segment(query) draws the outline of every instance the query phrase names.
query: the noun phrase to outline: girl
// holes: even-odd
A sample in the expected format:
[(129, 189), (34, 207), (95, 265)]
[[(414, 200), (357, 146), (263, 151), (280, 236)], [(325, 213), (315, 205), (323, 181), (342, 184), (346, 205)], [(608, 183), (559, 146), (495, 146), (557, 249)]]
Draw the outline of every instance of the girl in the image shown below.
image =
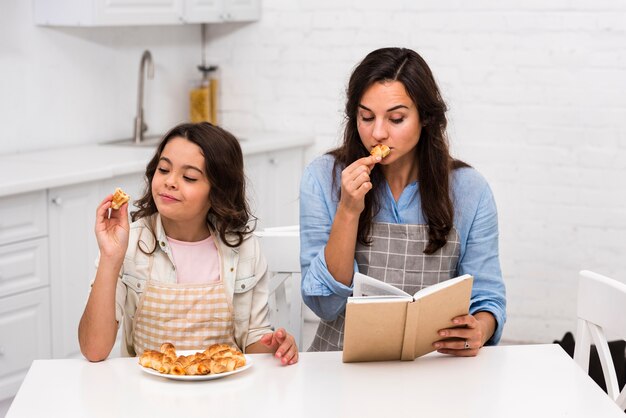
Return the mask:
[[(454, 318), (458, 328), (440, 330), (441, 340), (434, 344), (440, 352), (461, 356), (474, 356), (484, 344), (496, 344), (500, 338), (505, 319), (505, 292), (498, 259), (498, 233), (496, 208), (490, 188), (482, 176), (466, 164), (450, 157), (446, 136), (446, 108), (429, 67), (415, 51), (399, 48), (384, 48), (370, 53), (354, 70), (347, 89), (346, 122), (343, 145), (312, 162), (303, 175), (301, 186), (300, 227), (301, 235), (302, 292), (305, 303), (322, 319), (310, 351), (342, 350), (345, 304), (352, 291), (352, 277), (356, 270), (394, 285), (411, 294), (427, 286), (467, 273), (475, 276), (469, 315)], [(390, 147), (390, 154), (384, 158), (370, 155), (370, 151), (380, 143)]]
[(123, 355), (137, 356), (147, 349), (158, 349), (162, 342), (172, 342), (179, 349), (204, 349), (214, 343), (235, 344), (247, 353), (272, 352), (284, 364), (292, 364), (298, 361), (298, 351), (294, 338), (281, 328), (273, 333), (268, 318), (268, 278), (266, 262), (260, 252), (259, 245), (248, 225), (250, 216), (245, 196), (245, 181), (242, 152), (238, 142), (230, 133), (208, 123), (178, 125), (165, 136), (147, 167), (145, 175), (149, 186), (145, 194), (137, 203), (139, 209), (131, 214), (133, 223), (128, 225), (127, 203), (118, 210), (111, 210), (112, 195), (106, 196), (97, 209), (95, 231), (100, 253), (97, 272), (87, 304), (79, 325), (79, 340), (82, 353), (89, 361), (101, 361), (109, 355), (115, 340), (119, 323), (123, 319), (124, 338), (122, 347)]

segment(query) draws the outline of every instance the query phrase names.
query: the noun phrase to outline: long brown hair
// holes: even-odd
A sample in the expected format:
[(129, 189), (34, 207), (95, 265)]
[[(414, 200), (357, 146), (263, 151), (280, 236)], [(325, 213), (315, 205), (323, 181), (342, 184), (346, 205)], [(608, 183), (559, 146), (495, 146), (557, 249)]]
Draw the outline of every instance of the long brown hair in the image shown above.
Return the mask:
[[(251, 217), (245, 193), (245, 179), (243, 157), (239, 143), (233, 135), (221, 128), (206, 122), (196, 123), (188, 123), (181, 124), (175, 127), (166, 134), (157, 148), (155, 154), (147, 166), (145, 174), (146, 188), (145, 194), (135, 203), (139, 210), (130, 213), (133, 221), (158, 213), (151, 191), (151, 184), (162, 153), (169, 140), (179, 137), (184, 138), (200, 147), (205, 160), (205, 169), (210, 186), (209, 199), (211, 206), (207, 214), (207, 222), (211, 229), (218, 232), (222, 242), (231, 247), (236, 247), (240, 245), (246, 235), (254, 231), (254, 226), (249, 223)], [(234, 234), (238, 239), (228, 238), (226, 234)]]
[[(422, 127), (421, 135), (415, 151), (418, 168), (419, 189), (421, 200), (422, 212), (429, 228), (429, 241), (423, 253), (432, 254), (446, 244), (448, 235), (453, 225), (454, 211), (449, 184), (450, 172), (454, 169), (468, 165), (461, 161), (455, 160), (450, 156), (446, 132), (447, 120), (445, 114), (447, 108), (429, 67), (422, 57), (413, 50), (402, 48), (382, 48), (369, 53), (355, 69), (350, 78), (347, 90), (347, 101), (345, 107), (345, 126), (343, 144), (329, 153), (335, 157), (335, 173), (338, 168), (342, 169), (356, 160), (370, 154), (363, 144), (357, 129), (357, 118), (358, 106), (366, 90), (376, 82), (398, 81), (403, 84), (409, 96), (417, 107)], [(385, 181), (382, 171), (377, 164), (370, 174), (374, 192), (365, 194), (365, 208), (360, 216), (357, 237), (358, 241), (365, 245), (371, 244), (370, 234), (374, 217), (380, 209), (380, 201), (379, 186)]]

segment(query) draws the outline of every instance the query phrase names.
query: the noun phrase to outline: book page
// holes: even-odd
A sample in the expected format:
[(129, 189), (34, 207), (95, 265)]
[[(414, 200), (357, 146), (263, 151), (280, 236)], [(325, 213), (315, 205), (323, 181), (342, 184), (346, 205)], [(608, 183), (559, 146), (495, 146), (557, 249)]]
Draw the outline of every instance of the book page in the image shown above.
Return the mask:
[(371, 277), (357, 272), (354, 274), (353, 281), (353, 298), (361, 297), (384, 296), (399, 296), (412, 298), (408, 293), (407, 293), (398, 288)]
[(437, 292), (441, 290), (455, 285), (463, 281), (472, 279), (471, 275), (466, 274), (462, 276), (457, 277), (447, 280), (441, 282), (427, 287), (422, 289), (414, 294), (413, 299), (416, 300)]

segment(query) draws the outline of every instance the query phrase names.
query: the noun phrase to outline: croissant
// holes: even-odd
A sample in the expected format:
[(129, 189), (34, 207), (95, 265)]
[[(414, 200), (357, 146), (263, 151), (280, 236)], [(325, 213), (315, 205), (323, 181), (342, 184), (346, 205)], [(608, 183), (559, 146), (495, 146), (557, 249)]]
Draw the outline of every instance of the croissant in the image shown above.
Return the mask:
[(218, 354), (225, 351), (229, 351), (233, 348), (227, 344), (213, 344), (207, 349), (202, 353), (206, 356), (211, 357), (212, 357)]
[(174, 362), (177, 358), (174, 345), (173, 344), (168, 342), (169, 343), (163, 343), (160, 347), (159, 351), (165, 355), (166, 356), (172, 359)]
[(112, 209), (117, 210), (125, 203), (129, 201), (130, 197), (129, 195), (124, 192), (121, 188), (116, 188), (114, 193), (113, 196), (111, 206)]
[(152, 368), (164, 374), (183, 375), (196, 375), (217, 374), (235, 370), (246, 365), (246, 359), (242, 352), (226, 344), (214, 344), (202, 352), (197, 352), (188, 356), (183, 355), (177, 356), (174, 345), (170, 342), (161, 344), (159, 351), (151, 350), (147, 350), (139, 357), (139, 363), (144, 367)]
[(377, 144), (370, 152), (370, 154), (374, 156), (380, 156), (382, 160), (383, 157), (384, 158), (390, 154), (390, 149), (387, 145), (381, 144)]
[(197, 360), (190, 364), (185, 370), (186, 374), (191, 375), (205, 375), (211, 373), (211, 366), (214, 360), (208, 359), (203, 359), (201, 360)]
[(163, 359), (163, 354), (152, 350), (147, 350), (140, 356), (139, 362), (142, 366), (155, 369), (160, 367), (161, 363)]

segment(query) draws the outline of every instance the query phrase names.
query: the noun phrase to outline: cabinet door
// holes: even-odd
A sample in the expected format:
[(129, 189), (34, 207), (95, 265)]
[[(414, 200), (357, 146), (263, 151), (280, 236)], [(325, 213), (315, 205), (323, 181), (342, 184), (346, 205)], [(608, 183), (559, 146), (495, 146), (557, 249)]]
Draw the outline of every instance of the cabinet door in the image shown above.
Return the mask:
[(260, 19), (261, 9), (260, 0), (225, 0), (224, 5), (224, 20), (229, 21), (252, 21)]
[(49, 190), (49, 244), (52, 335), (52, 351), (54, 358), (75, 357), (80, 356), (77, 334), (78, 324), (88, 297), (89, 285), (95, 274), (94, 262), (97, 255), (97, 245), (94, 234), (95, 212), (98, 204), (102, 199), (98, 182), (82, 184), (58, 188)]
[(181, 23), (183, 0), (34, 0), (34, 19), (36, 24), (44, 25), (73, 26), (106, 26), (129, 25), (152, 25)]
[(49, 285), (48, 274), (48, 239), (45, 237), (37, 239), (24, 241), (2, 246), (0, 246), (0, 297), (22, 292), (40, 287)]
[(46, 208), (46, 195), (44, 191), (27, 193), (9, 196), (0, 198), (0, 245), (47, 235)]
[(269, 166), (269, 183), (273, 190), (273, 199), (267, 202), (267, 210), (271, 213), (267, 214), (271, 223), (265, 227), (295, 225), (299, 223), (299, 189), (302, 172), (304, 168), (304, 152), (303, 148), (292, 148), (271, 153), (268, 160)]
[(183, 19), (186, 23), (206, 23), (219, 22), (223, 21), (223, 6), (224, 0), (186, 0), (184, 4)]
[(252, 214), (259, 218), (257, 225), (258, 230), (268, 227), (294, 225), (299, 223), (299, 186), (301, 175), (304, 165), (304, 148), (293, 148), (284, 150), (252, 155), (245, 158), (245, 167), (248, 183), (248, 196), (251, 206)]
[(50, 330), (49, 317), (50, 313), (49, 292), (48, 288), (44, 288), (0, 299), (0, 400), (14, 396), (17, 391), (33, 360), (50, 358)]
[(169, 24), (180, 23), (183, 6), (183, 0), (97, 0), (95, 6), (96, 23), (100, 25), (146, 25)]
[(258, 218), (256, 229), (260, 230), (266, 225), (267, 221), (265, 211), (263, 205), (271, 191), (269, 186), (268, 173), (268, 155), (264, 153), (247, 156), (244, 156), (244, 165), (246, 176), (246, 193), (252, 216)]

